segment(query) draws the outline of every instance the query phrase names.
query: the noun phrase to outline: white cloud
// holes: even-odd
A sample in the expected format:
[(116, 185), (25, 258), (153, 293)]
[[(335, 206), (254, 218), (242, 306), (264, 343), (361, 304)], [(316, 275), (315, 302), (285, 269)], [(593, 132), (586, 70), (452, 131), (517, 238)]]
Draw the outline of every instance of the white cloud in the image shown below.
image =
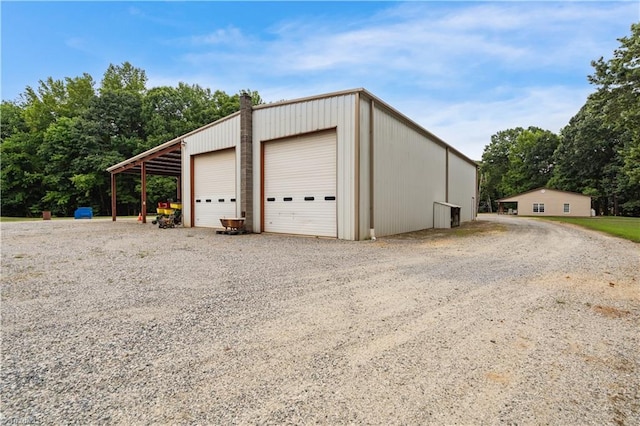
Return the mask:
[(511, 128), (535, 126), (558, 133), (578, 111), (584, 104), (590, 91), (584, 88), (574, 89), (560, 87), (531, 87), (523, 89), (505, 88), (500, 89), (511, 92), (509, 96), (501, 96), (500, 101), (490, 97), (465, 102), (453, 103), (427, 99), (423, 101), (396, 101), (397, 105), (406, 110), (411, 118), (465, 154), (474, 159), (480, 159), (485, 146), (490, 143), (490, 137), (499, 131)]
[(173, 19), (154, 15), (144, 12), (141, 7), (131, 6), (127, 10), (129, 15), (144, 22), (151, 22), (162, 26), (175, 28), (180, 25)]
[[(601, 56), (609, 57), (618, 44), (616, 38), (626, 35), (639, 10), (637, 4), (626, 2), (591, 3), (587, 2), (541, 2), (413, 3), (389, 3), (386, 9), (368, 17), (360, 16), (356, 19), (338, 14), (282, 20), (267, 29), (267, 34), (244, 34), (240, 24), (193, 36), (189, 41), (193, 49), (181, 55), (189, 74), (181, 74), (182, 80), (234, 93), (241, 88), (257, 89), (265, 101), (276, 101), (359, 87), (366, 88), (470, 157), (479, 159), (492, 134), (508, 128), (535, 126), (558, 132), (579, 109), (594, 89), (587, 84), (586, 77), (591, 72), (590, 61)], [(613, 28), (622, 28), (621, 33), (612, 35)]]
[[(273, 39), (260, 39), (245, 36), (237, 27), (218, 28), (207, 34), (194, 35), (189, 40), (192, 45), (211, 47), (209, 51), (201, 49), (184, 54), (184, 59), (191, 65), (217, 63), (231, 67), (242, 65), (259, 67), (261, 72), (273, 75), (290, 75), (303, 73), (342, 72), (358, 75), (366, 67), (432, 77), (466, 79), (474, 68), (490, 64), (496, 70), (523, 70), (575, 68), (598, 56), (602, 47), (597, 36), (600, 24), (628, 17), (629, 4), (615, 4), (593, 7), (587, 3), (500, 3), (488, 5), (481, 3), (467, 7), (435, 8), (430, 2), (393, 5), (388, 10), (356, 25), (341, 17), (310, 21), (294, 19), (274, 26), (270, 33)], [(233, 51), (225, 49), (221, 51), (220, 47), (233, 47)]]
[(599, 27), (615, 19), (622, 20), (628, 18), (629, 4), (591, 5), (583, 3), (552, 4), (546, 3), (501, 3), (489, 5), (479, 4), (443, 12), (428, 3), (411, 4), (390, 7), (387, 18), (382, 13), (354, 28), (338, 20), (334, 27), (325, 22), (311, 28), (307, 22), (301, 23), (297, 21), (281, 25), (276, 33), (280, 37), (267, 45), (267, 51), (261, 58), (271, 58), (278, 72), (317, 72), (339, 68), (348, 71), (356, 66), (376, 66), (412, 72), (419, 68), (422, 72), (436, 71), (444, 75), (459, 62), (475, 64), (492, 62), (496, 67), (524, 69), (550, 67), (574, 67), (577, 57), (594, 57), (589, 54), (599, 46), (596, 41)]
[(241, 45), (246, 43), (246, 40), (240, 29), (232, 26), (225, 28), (217, 29), (210, 33), (203, 35), (198, 35), (191, 37), (190, 42), (195, 45)]

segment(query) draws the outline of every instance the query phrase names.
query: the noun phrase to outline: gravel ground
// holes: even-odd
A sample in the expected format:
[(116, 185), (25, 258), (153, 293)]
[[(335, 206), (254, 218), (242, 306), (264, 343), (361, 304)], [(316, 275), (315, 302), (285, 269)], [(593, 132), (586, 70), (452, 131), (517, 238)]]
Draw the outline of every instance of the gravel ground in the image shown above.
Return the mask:
[(2, 284), (1, 424), (511, 424), (640, 425), (640, 245), (571, 226), (522, 218), (487, 216), (456, 231), (428, 231), (363, 242), (270, 235), (217, 236), (212, 229), (160, 229), (130, 221), (45, 221), (1, 224)]

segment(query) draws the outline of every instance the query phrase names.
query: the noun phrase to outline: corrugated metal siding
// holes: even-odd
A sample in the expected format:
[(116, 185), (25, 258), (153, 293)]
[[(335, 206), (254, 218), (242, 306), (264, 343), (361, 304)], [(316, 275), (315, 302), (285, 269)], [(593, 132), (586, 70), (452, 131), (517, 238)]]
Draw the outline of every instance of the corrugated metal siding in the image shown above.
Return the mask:
[[(189, 227), (194, 225), (191, 222), (191, 184), (190, 180), (191, 172), (191, 166), (190, 157), (197, 154), (229, 148), (236, 147), (236, 170), (240, 170), (240, 154), (239, 150), (240, 132), (240, 115), (235, 115), (201, 131), (193, 134), (184, 139), (185, 144), (183, 148), (182, 163), (182, 184), (183, 220), (184, 226)], [(240, 205), (240, 183), (238, 178), (236, 182), (237, 205)]]
[(454, 152), (449, 152), (449, 193), (448, 202), (457, 205), (461, 207), (460, 216), (460, 223), (475, 220), (476, 186), (476, 167), (459, 157)]
[(355, 93), (342, 95), (256, 109), (253, 113), (253, 145), (254, 195), (254, 230), (260, 233), (261, 201), (260, 186), (261, 142), (327, 129), (336, 128), (337, 146), (337, 207), (338, 239), (355, 239), (355, 199), (354, 195), (355, 181), (354, 170), (355, 112)]
[(233, 147), (240, 141), (240, 116), (236, 115), (215, 125), (185, 138), (186, 148), (189, 155), (193, 155)]
[(411, 128), (382, 110), (375, 108), (374, 117), (374, 223), (377, 236), (390, 235), (433, 227), (433, 201), (445, 200), (446, 174), (445, 162), (446, 154), (445, 148), (431, 141)]

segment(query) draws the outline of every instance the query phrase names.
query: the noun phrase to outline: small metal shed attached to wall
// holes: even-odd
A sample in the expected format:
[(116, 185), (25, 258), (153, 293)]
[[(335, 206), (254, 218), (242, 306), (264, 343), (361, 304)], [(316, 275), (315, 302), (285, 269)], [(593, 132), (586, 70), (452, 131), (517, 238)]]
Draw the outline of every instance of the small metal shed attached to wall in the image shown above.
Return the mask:
[(433, 228), (449, 228), (456, 227), (460, 225), (460, 213), (461, 207), (450, 203), (444, 202), (439, 202), (435, 201), (434, 204), (434, 223)]

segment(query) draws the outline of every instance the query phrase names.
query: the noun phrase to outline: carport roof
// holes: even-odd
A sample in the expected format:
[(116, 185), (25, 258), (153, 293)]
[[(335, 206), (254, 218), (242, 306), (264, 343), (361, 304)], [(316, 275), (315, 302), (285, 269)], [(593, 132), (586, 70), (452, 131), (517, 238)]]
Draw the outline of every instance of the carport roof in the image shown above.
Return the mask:
[(145, 163), (145, 169), (147, 174), (173, 176), (180, 177), (181, 173), (182, 147), (181, 148), (182, 137), (179, 137), (137, 155), (108, 168), (107, 171), (113, 174), (122, 173), (140, 173), (142, 168), (142, 164)]
[(162, 175), (181, 177), (182, 163), (182, 143), (186, 138), (203, 130), (216, 125), (222, 121), (226, 120), (240, 114), (240, 112), (236, 112), (218, 120), (191, 131), (187, 133), (121, 162), (106, 169), (109, 172), (113, 174), (122, 173), (140, 173), (142, 168), (142, 164), (145, 163), (146, 174)]

